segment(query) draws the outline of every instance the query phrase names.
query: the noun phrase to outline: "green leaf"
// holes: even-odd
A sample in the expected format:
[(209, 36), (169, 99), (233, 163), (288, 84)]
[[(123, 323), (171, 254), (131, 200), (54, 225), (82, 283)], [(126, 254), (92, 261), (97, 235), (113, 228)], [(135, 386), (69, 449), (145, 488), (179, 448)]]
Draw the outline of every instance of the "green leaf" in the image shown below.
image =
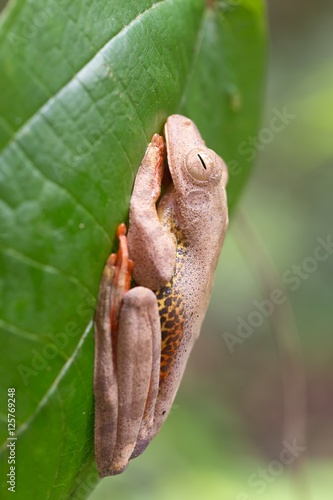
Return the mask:
[[(16, 498), (68, 498), (84, 481), (87, 492), (94, 485), (95, 473), (85, 474), (92, 461), (93, 437), (93, 344), (92, 319), (103, 264), (113, 245), (116, 226), (126, 219), (133, 180), (148, 142), (154, 132), (160, 132), (168, 115), (180, 111), (195, 120), (209, 146), (216, 149), (227, 161), (238, 161), (242, 166), (238, 175), (231, 175), (228, 194), (234, 203), (249, 173), (250, 166), (238, 151), (238, 145), (257, 130), (262, 96), (265, 38), (261, 1), (223, 2), (207, 7), (203, 0), (140, 0), (123, 2), (119, 0), (31, 0), (11, 2), (2, 15), (0, 26), (0, 318), (1, 371), (1, 478), (9, 472), (7, 439), (7, 387), (16, 388)], [(6, 497), (8, 485), (1, 483), (1, 496)]]

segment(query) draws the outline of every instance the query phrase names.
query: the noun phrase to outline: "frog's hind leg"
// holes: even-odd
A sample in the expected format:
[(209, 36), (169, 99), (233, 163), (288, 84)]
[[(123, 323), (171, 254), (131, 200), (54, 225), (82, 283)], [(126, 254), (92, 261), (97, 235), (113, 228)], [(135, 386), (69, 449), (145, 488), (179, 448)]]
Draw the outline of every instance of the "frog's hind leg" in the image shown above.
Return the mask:
[(95, 319), (95, 360), (94, 383), (95, 405), (95, 454), (97, 467), (100, 477), (121, 473), (126, 467), (136, 444), (140, 428), (143, 422), (152, 420), (158, 391), (161, 343), (160, 322), (156, 296), (151, 290), (141, 287), (130, 288), (133, 264), (128, 255), (125, 224), (118, 226), (119, 249), (117, 254), (111, 254), (103, 271)]
[(116, 373), (118, 389), (118, 412), (116, 445), (113, 454), (109, 474), (114, 475), (122, 472), (126, 467), (135, 447), (141, 426), (152, 424), (155, 405), (158, 389), (161, 342), (159, 313), (155, 294), (151, 290), (141, 287), (134, 287), (124, 297), (120, 314), (117, 348)]
[(95, 329), (95, 353), (94, 376), (95, 416), (95, 455), (97, 467), (100, 477), (110, 475), (110, 464), (116, 444), (117, 436), (118, 405), (118, 389), (116, 369), (116, 360), (119, 318), (123, 297), (130, 288), (131, 278), (132, 262), (128, 257), (126, 234), (126, 228), (125, 224), (120, 224), (117, 233), (119, 240), (119, 251), (115, 254), (111, 254), (107, 261), (103, 271), (94, 323)]

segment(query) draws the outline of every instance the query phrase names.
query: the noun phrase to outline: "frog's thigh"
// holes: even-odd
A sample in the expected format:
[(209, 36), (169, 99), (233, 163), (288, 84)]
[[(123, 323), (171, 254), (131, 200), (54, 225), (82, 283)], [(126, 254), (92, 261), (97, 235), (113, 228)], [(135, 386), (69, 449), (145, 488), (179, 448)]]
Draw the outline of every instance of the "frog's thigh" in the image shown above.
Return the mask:
[(117, 351), (118, 412), (117, 439), (111, 466), (111, 474), (121, 473), (126, 467), (136, 444), (138, 435), (145, 412), (147, 402), (152, 391), (157, 395), (157, 389), (153, 391), (151, 385), (158, 386), (160, 346), (160, 323), (156, 296), (151, 290), (141, 287), (135, 287), (125, 294), (119, 320)]

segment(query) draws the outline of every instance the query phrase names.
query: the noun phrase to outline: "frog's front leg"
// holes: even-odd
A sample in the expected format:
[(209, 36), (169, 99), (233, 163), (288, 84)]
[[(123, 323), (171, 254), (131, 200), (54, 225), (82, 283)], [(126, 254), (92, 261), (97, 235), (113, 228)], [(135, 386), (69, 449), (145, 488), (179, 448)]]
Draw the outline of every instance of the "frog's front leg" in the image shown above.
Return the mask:
[(164, 162), (165, 150), (163, 137), (155, 134), (149, 144), (137, 174), (130, 204), (130, 220), (128, 238), (129, 253), (135, 264), (133, 274), (135, 282), (152, 290), (157, 290), (171, 279), (174, 269), (176, 254), (176, 248), (174, 239), (163, 227), (159, 219), (156, 208), (156, 204), (161, 192), (161, 185), (164, 169)]
[(118, 253), (110, 256), (103, 272), (95, 321), (95, 368), (94, 381), (95, 403), (95, 452), (97, 468), (101, 477), (121, 473), (126, 467), (135, 447), (140, 429), (144, 421), (147, 426), (152, 421), (156, 398), (158, 394), (161, 341), (159, 316), (156, 297), (152, 291), (142, 287), (130, 289), (132, 263), (128, 258), (127, 245), (125, 233), (126, 229), (122, 223), (118, 230), (120, 245)]

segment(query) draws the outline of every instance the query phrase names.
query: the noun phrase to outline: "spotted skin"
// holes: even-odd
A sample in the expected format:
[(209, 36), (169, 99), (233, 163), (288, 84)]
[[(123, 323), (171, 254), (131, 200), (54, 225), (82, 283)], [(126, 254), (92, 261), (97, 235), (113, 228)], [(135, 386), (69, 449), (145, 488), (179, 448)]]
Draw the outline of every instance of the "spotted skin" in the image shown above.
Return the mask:
[(161, 353), (160, 376), (160, 386), (165, 383), (172, 368), (176, 358), (183, 336), (186, 317), (186, 306), (179, 286), (179, 282), (183, 277), (183, 263), (186, 259), (189, 252), (189, 245), (185, 238), (174, 217), (171, 218), (171, 230), (176, 239), (176, 259), (173, 277), (167, 284), (155, 292), (157, 299), (161, 325), (161, 334), (162, 338)]

